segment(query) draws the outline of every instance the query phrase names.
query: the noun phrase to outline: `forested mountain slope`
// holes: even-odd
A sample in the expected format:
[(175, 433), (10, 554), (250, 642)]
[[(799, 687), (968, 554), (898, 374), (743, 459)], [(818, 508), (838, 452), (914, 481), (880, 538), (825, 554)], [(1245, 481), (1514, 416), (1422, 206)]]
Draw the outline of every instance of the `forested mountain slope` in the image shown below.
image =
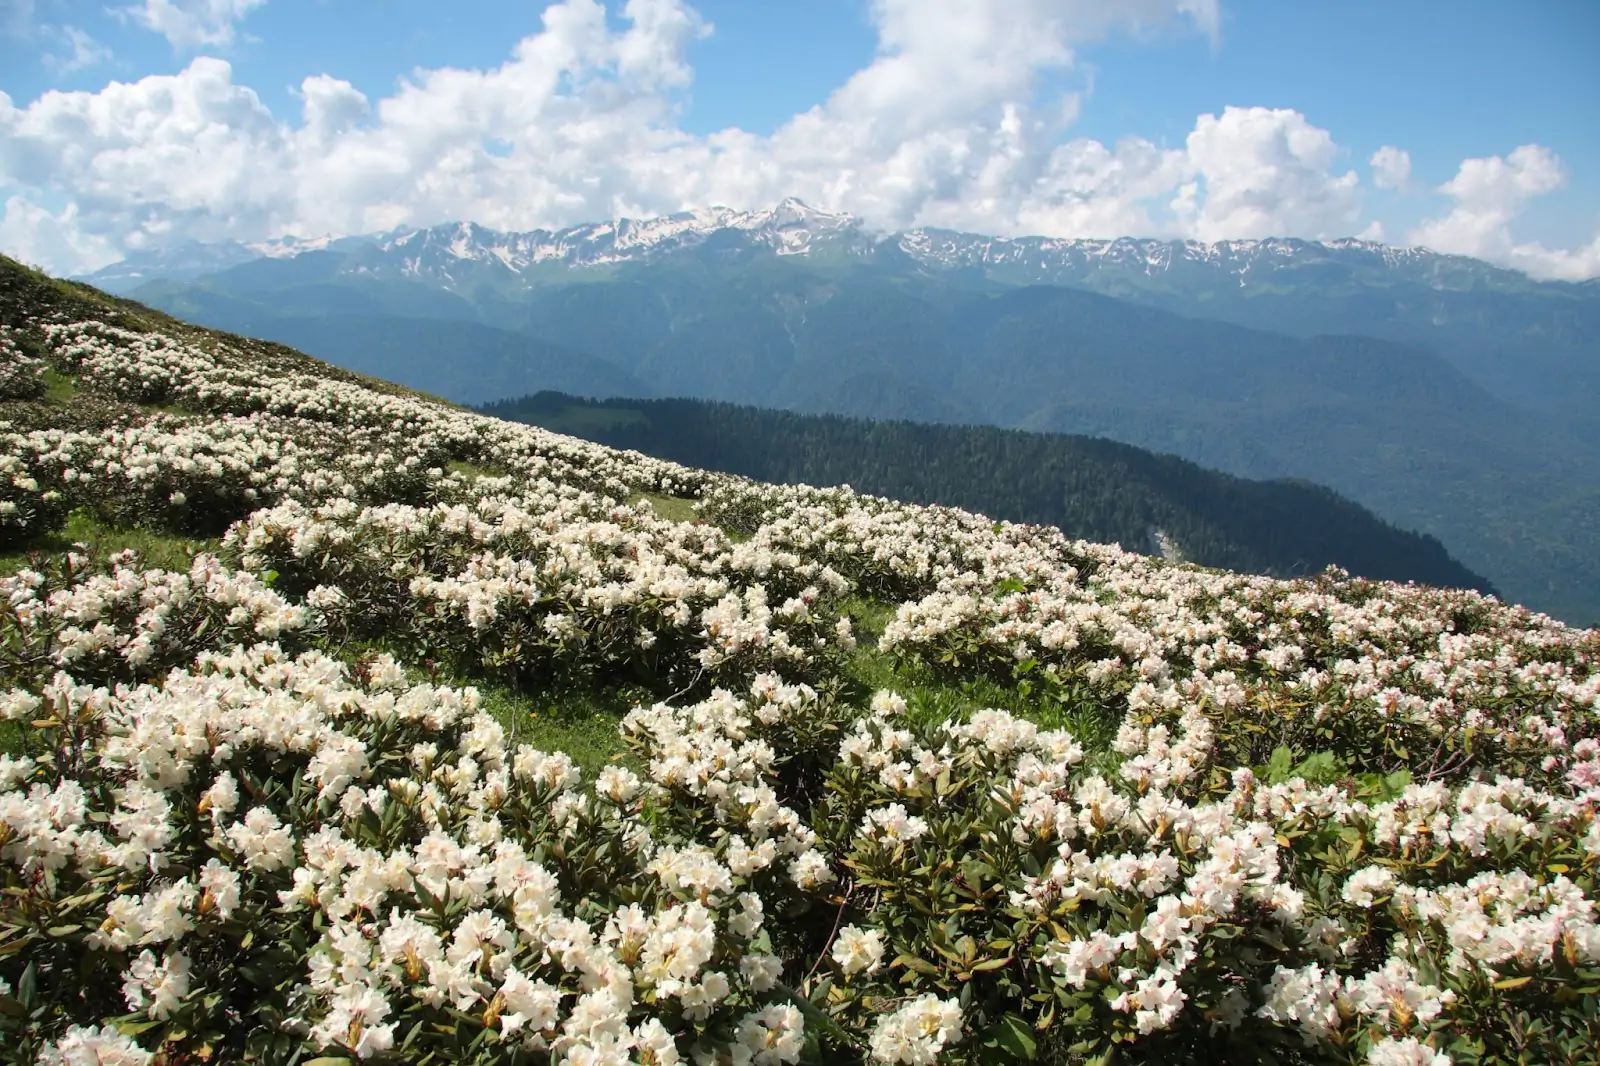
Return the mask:
[(1396, 529), (1327, 489), (1301, 482), (1244, 480), (1104, 439), (973, 427), (804, 415), (770, 409), (693, 400), (583, 400), (548, 392), (482, 406), (483, 412), (689, 465), (779, 483), (848, 485), (858, 491), (920, 503), (953, 506), (1015, 521), (1055, 525), (1070, 537), (1122, 545), (1141, 552), (1175, 551), (1190, 562), (1248, 572), (1303, 576), (1333, 564), (1365, 577), (1487, 589), (1488, 583), (1456, 562), (1435, 539)]

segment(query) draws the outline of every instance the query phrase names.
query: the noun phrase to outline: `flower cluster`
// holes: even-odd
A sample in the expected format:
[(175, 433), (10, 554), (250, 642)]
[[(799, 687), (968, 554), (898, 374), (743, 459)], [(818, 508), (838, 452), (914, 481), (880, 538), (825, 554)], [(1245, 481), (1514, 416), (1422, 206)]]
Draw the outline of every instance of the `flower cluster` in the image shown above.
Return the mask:
[(250, 569), (273, 569), (285, 588), (337, 587), (363, 607), (359, 620), (369, 633), (408, 634), (431, 655), (544, 680), (600, 670), (634, 674), (680, 685), (697, 677), (742, 683), (766, 669), (801, 677), (835, 653), (853, 647), (853, 637), (832, 606), (849, 584), (825, 565), (731, 541), (717, 527), (663, 522), (644, 504), (626, 507), (610, 499), (541, 482), (517, 497), (475, 494), (472, 500), (420, 508), (396, 504), (363, 508), (346, 499), (310, 509), (295, 503), (257, 511), (230, 532), (225, 544)]
[[(578, 1062), (621, 1057), (663, 1064), (744, 1047), (757, 1063), (796, 1062), (804, 1036), (803, 1019), (775, 986), (783, 968), (765, 928), (765, 900), (792, 894), (775, 859), (766, 878), (760, 858), (775, 846), (793, 871), (817, 862), (804, 827), (757, 783), (726, 800), (744, 809), (742, 852), (726, 838), (717, 850), (654, 822), (637, 778), (611, 769), (586, 793), (568, 758), (507, 744), (501, 726), (477, 710), (475, 692), (406, 684), (392, 659), (372, 662), (365, 685), (353, 684), (345, 667), (315, 651), (290, 659), (271, 644), (201, 654), (191, 670), (168, 673), (161, 687), (90, 688), (58, 677), (34, 703), (51, 760), (6, 761), (0, 801), (0, 840), (16, 909), (49, 918), (48, 926), (22, 932), (21, 955), (59, 1014), (49, 1060), (98, 1037), (77, 986), (84, 981), (114, 985), (130, 1016), (156, 1021), (172, 1041), (225, 1043), (234, 1029), (295, 1032), (311, 1045), (370, 1058), (388, 1053), (406, 1036), (456, 1050), (523, 1048)], [(66, 778), (50, 765), (80, 768)]]
[(11, 330), (4, 326), (0, 326), (0, 400), (13, 399), (35, 399), (47, 391), (47, 383), (43, 376), (46, 366), (42, 360), (28, 356), (18, 343)]
[(73, 552), (59, 559), (60, 570), (47, 565), (44, 571), (25, 568), (0, 582), (0, 668), (12, 683), (41, 684), (59, 671), (68, 671), (77, 683), (139, 682), (158, 678), (171, 668), (188, 665), (201, 650), (263, 640), (275, 641), (313, 628), (319, 619), (314, 608), (287, 602), (252, 572), (228, 569), (209, 553), (197, 554), (186, 574), (144, 568), (136, 552), (117, 553), (100, 566)]
[(1224, 767), (1263, 764), (1275, 749), (1328, 753), (1344, 771), (1381, 773), (1403, 769), (1432, 778), (1503, 768), (1550, 784), (1567, 771), (1573, 745), (1600, 734), (1600, 671), (1595, 671), (1596, 636), (1472, 593), (1351, 580), (1333, 571), (1311, 581), (1290, 582), (1174, 567), (1138, 557), (1116, 559), (1083, 577), (1062, 569), (1054, 552), (1037, 552), (1020, 580), (995, 574), (977, 588), (946, 587), (901, 607), (880, 641), (884, 650), (958, 671), (979, 671), (1038, 680), (1062, 702), (1128, 713), (1134, 733), (1160, 721), (1171, 724), (1193, 710), (1211, 719), (1218, 733), (1215, 760)]
[(1414, 784), (1381, 801), (1352, 784), (1314, 787), (1301, 778), (1269, 786), (1243, 768), (1213, 797), (1185, 797), (1186, 770), (1206, 763), (1214, 739), (1208, 717), (1192, 712), (1177, 731), (1125, 729), (1116, 773), (1090, 763), (1075, 738), (998, 711), (980, 712), (967, 723), (909, 723), (887, 695), (843, 743), (818, 835), (867, 902), (852, 901), (832, 956), (838, 967), (835, 1010), (850, 1020), (907, 991), (963, 1005), (971, 1028), (1003, 1030), (1015, 1017), (1032, 1033), (1063, 1025), (1083, 1050), (1133, 1043), (1158, 1056), (1203, 1038), (1217, 1047), (1369, 1048), (1376, 1063), (1407, 1039), (1435, 1044), (1520, 1017), (1583, 1033), (1586, 983), (1600, 973), (1600, 927), (1590, 894), (1600, 862), (1600, 789), (1541, 791), (1511, 777), (1460, 785)]

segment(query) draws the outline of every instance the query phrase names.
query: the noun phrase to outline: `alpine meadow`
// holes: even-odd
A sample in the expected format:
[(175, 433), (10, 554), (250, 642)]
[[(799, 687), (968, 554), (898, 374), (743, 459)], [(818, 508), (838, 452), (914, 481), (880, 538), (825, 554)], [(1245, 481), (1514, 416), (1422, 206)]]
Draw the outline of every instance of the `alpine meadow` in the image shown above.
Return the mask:
[(1600, 126), (1600, 9), (1583, 2), (1151, 0), (123, 0), (114, 6), (0, 1), (0, 1066), (1600, 1066)]

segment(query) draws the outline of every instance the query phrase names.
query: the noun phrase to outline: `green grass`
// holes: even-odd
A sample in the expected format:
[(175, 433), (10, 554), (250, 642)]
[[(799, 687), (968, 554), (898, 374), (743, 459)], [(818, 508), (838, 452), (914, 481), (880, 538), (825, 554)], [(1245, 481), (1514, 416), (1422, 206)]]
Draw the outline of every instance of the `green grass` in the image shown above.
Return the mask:
[(145, 403), (140, 405), (141, 409), (152, 415), (166, 415), (189, 419), (199, 416), (200, 412), (180, 402), (173, 401), (165, 403)]
[(379, 639), (351, 642), (326, 650), (350, 666), (387, 650), (403, 664), (410, 684), (430, 683), (478, 690), (481, 708), (505, 727), (510, 748), (526, 743), (545, 751), (567, 753), (583, 771), (585, 780), (591, 782), (600, 768), (626, 755), (617, 727), (622, 717), (635, 706), (655, 703), (654, 696), (627, 687), (582, 691), (521, 691), (499, 680), (478, 674), (431, 673)]
[(484, 477), (501, 477), (506, 476), (504, 471), (478, 465), (458, 460), (449, 460), (446, 465), (447, 471), (465, 475), (473, 480)]
[(686, 499), (645, 492), (637, 494), (629, 500), (630, 504), (643, 500), (648, 501), (658, 517), (664, 520), (679, 523), (694, 523), (702, 520), (696, 510), (696, 500)]
[(119, 528), (107, 523), (92, 512), (81, 509), (72, 513), (61, 530), (47, 536), (29, 548), (0, 553), (0, 575), (10, 575), (31, 564), (36, 556), (65, 553), (81, 542), (93, 554), (106, 555), (131, 548), (140, 552), (147, 567), (186, 571), (193, 556), (200, 551), (216, 551), (220, 543), (212, 539), (183, 537), (162, 531), (139, 528)]
[[(1064, 707), (1028, 684), (985, 677), (953, 678), (878, 650), (876, 643), (897, 609), (893, 604), (853, 596), (841, 606), (850, 617), (859, 645), (843, 665), (844, 698), (864, 709), (876, 690), (891, 689), (906, 699), (911, 720), (926, 724), (949, 720), (965, 721), (980, 708), (1000, 708), (1049, 728), (1067, 728), (1092, 752), (1106, 752), (1117, 725), (1091, 707)], [(436, 682), (478, 688), (484, 709), (504, 725), (513, 745), (529, 744), (544, 750), (566, 752), (581, 767), (588, 781), (607, 763), (627, 757), (617, 729), (620, 720), (632, 707), (654, 703), (652, 695), (629, 686), (576, 691), (522, 692), (492, 679), (477, 677), (437, 677)], [(35, 555), (66, 551), (79, 542), (98, 555), (132, 548), (140, 551), (149, 566), (184, 570), (195, 552), (216, 549), (216, 541), (181, 537), (147, 529), (119, 529), (88, 511), (74, 511), (63, 529), (29, 551), (0, 553), (0, 574), (15, 573)], [(693, 501), (642, 493), (661, 516), (678, 521), (694, 521)], [(22, 735), (15, 723), (0, 723), (0, 751), (18, 751)], [(379, 649), (378, 645), (352, 644), (335, 652), (350, 662)], [(424, 671), (413, 668), (413, 681), (427, 680)], [(453, 463), (453, 467), (487, 473)]]
[(16, 757), (22, 756), (25, 752), (24, 739), (29, 726), (25, 723), (10, 721), (0, 721), (0, 754)]
[[(551, 694), (520, 693), (492, 682), (472, 681), (481, 694), (483, 709), (495, 717), (507, 730), (512, 745), (529, 744), (542, 750), (566, 752), (579, 766), (589, 782), (602, 767), (625, 756), (625, 749), (617, 729), (621, 718), (639, 702), (619, 691)], [(645, 696), (640, 699), (647, 704), (654, 701)]]
[(66, 405), (77, 395), (77, 382), (75, 377), (47, 367), (43, 372), (42, 376), (47, 386), (47, 390), (43, 398), (43, 402), (54, 405)]
[[(697, 510), (697, 500), (670, 496), (647, 492), (640, 492), (632, 496), (628, 502), (633, 504), (643, 500), (649, 502), (657, 517), (672, 522), (692, 524), (706, 521)], [(751, 539), (750, 534), (737, 530), (720, 527), (731, 542), (742, 543)]]
[(865, 701), (879, 689), (891, 689), (906, 699), (908, 718), (925, 725), (948, 720), (967, 721), (976, 710), (994, 708), (1034, 722), (1046, 729), (1067, 729), (1093, 756), (1108, 752), (1120, 722), (1120, 716), (1108, 714), (1096, 704), (1065, 706), (1053, 698), (1045, 686), (1027, 681), (1007, 681), (981, 676), (958, 678), (942, 676), (926, 666), (901, 660), (878, 649), (877, 642), (888, 622), (894, 617), (896, 605), (852, 597), (843, 606), (843, 613), (850, 615), (858, 646), (843, 669), (856, 698)]

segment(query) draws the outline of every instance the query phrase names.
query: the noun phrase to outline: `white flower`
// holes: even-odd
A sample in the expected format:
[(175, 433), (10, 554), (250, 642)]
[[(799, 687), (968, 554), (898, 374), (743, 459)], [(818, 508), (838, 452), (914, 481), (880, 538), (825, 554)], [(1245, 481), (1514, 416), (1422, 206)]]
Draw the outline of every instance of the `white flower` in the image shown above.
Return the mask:
[(57, 1042), (46, 1047), (39, 1059), (40, 1066), (149, 1066), (155, 1055), (145, 1051), (130, 1037), (122, 1035), (114, 1026), (107, 1024), (97, 1030), (92, 1027), (71, 1026)]
[(240, 903), (240, 881), (237, 873), (223, 864), (217, 858), (210, 858), (202, 869), (198, 878), (198, 884), (203, 893), (198, 908), (203, 915), (214, 909), (218, 920), (226, 921)]
[(777, 1064), (798, 1062), (804, 1046), (804, 1029), (802, 1016), (797, 1008), (788, 1004), (769, 1006), (757, 1012), (746, 1014), (739, 1022), (736, 1033), (739, 1043), (752, 1054), (754, 1066), (777, 1066)]
[(1300, 1028), (1306, 1046), (1315, 1046), (1340, 1026), (1341, 1018), (1335, 1001), (1340, 991), (1340, 981), (1336, 974), (1324, 972), (1320, 965), (1314, 963), (1300, 969), (1277, 967), (1265, 989), (1266, 1002), (1256, 1011), (1258, 1016), (1271, 1021), (1293, 1024)]
[(963, 1019), (962, 1012), (956, 1000), (940, 1000), (932, 994), (925, 994), (880, 1019), (874, 1028), (869, 1040), (869, 1048), (875, 1061), (888, 1064), (901, 1063), (922, 1065), (933, 1063), (945, 1045), (960, 1040)]
[(626, 803), (636, 795), (640, 786), (639, 778), (631, 771), (622, 767), (610, 766), (601, 770), (595, 781), (595, 793), (617, 804)]
[(145, 950), (133, 961), (123, 978), (123, 993), (130, 1010), (143, 1011), (152, 1019), (166, 1020), (188, 995), (190, 984), (190, 967), (188, 957), (181, 952), (172, 952), (158, 961), (153, 952)]
[(1412, 1036), (1399, 1039), (1384, 1038), (1373, 1045), (1369, 1052), (1368, 1061), (1369, 1066), (1451, 1066), (1452, 1060), (1446, 1053), (1436, 1051)]
[(908, 707), (905, 699), (897, 693), (890, 690), (878, 690), (872, 697), (870, 709), (874, 715), (885, 718), (903, 715)]
[(327, 1015), (312, 1029), (311, 1036), (325, 1046), (339, 1045), (348, 1048), (364, 1059), (387, 1052), (394, 1045), (393, 1026), (384, 1022), (391, 1012), (390, 1004), (378, 990), (366, 985), (354, 985), (345, 988), (334, 997)]
[(255, 807), (250, 810), (242, 821), (231, 826), (223, 833), (224, 837), (251, 869), (268, 872), (284, 868), (293, 862), (294, 849), (292, 835), (272, 810), (265, 807)]
[(658, 1018), (648, 1018), (640, 1024), (633, 1034), (633, 1042), (639, 1061), (647, 1066), (675, 1066), (682, 1061), (672, 1035)]
[(839, 931), (831, 956), (846, 976), (861, 972), (874, 973), (880, 968), (885, 951), (881, 932), (875, 929), (865, 930), (853, 925), (847, 925)]
[(749, 954), (740, 959), (740, 971), (755, 992), (766, 992), (775, 986), (782, 974), (782, 961), (775, 956), (759, 954)]
[(832, 881), (836, 876), (820, 853), (814, 849), (808, 849), (799, 855), (790, 865), (789, 870), (792, 881), (801, 889), (810, 889)]
[(904, 804), (894, 803), (886, 807), (867, 811), (859, 834), (869, 839), (890, 846), (915, 840), (929, 832), (926, 820), (916, 816), (909, 816)]
[(524, 1028), (537, 1032), (554, 1028), (559, 1018), (562, 993), (558, 988), (543, 981), (531, 979), (510, 966), (500, 987), (500, 995), (504, 997), (505, 1007), (499, 1019), (502, 1031), (509, 1033)]
[(1380, 866), (1368, 866), (1351, 875), (1347, 880), (1342, 891), (1342, 898), (1347, 902), (1362, 908), (1369, 908), (1374, 905), (1376, 895), (1390, 891), (1395, 881), (1392, 871)]

